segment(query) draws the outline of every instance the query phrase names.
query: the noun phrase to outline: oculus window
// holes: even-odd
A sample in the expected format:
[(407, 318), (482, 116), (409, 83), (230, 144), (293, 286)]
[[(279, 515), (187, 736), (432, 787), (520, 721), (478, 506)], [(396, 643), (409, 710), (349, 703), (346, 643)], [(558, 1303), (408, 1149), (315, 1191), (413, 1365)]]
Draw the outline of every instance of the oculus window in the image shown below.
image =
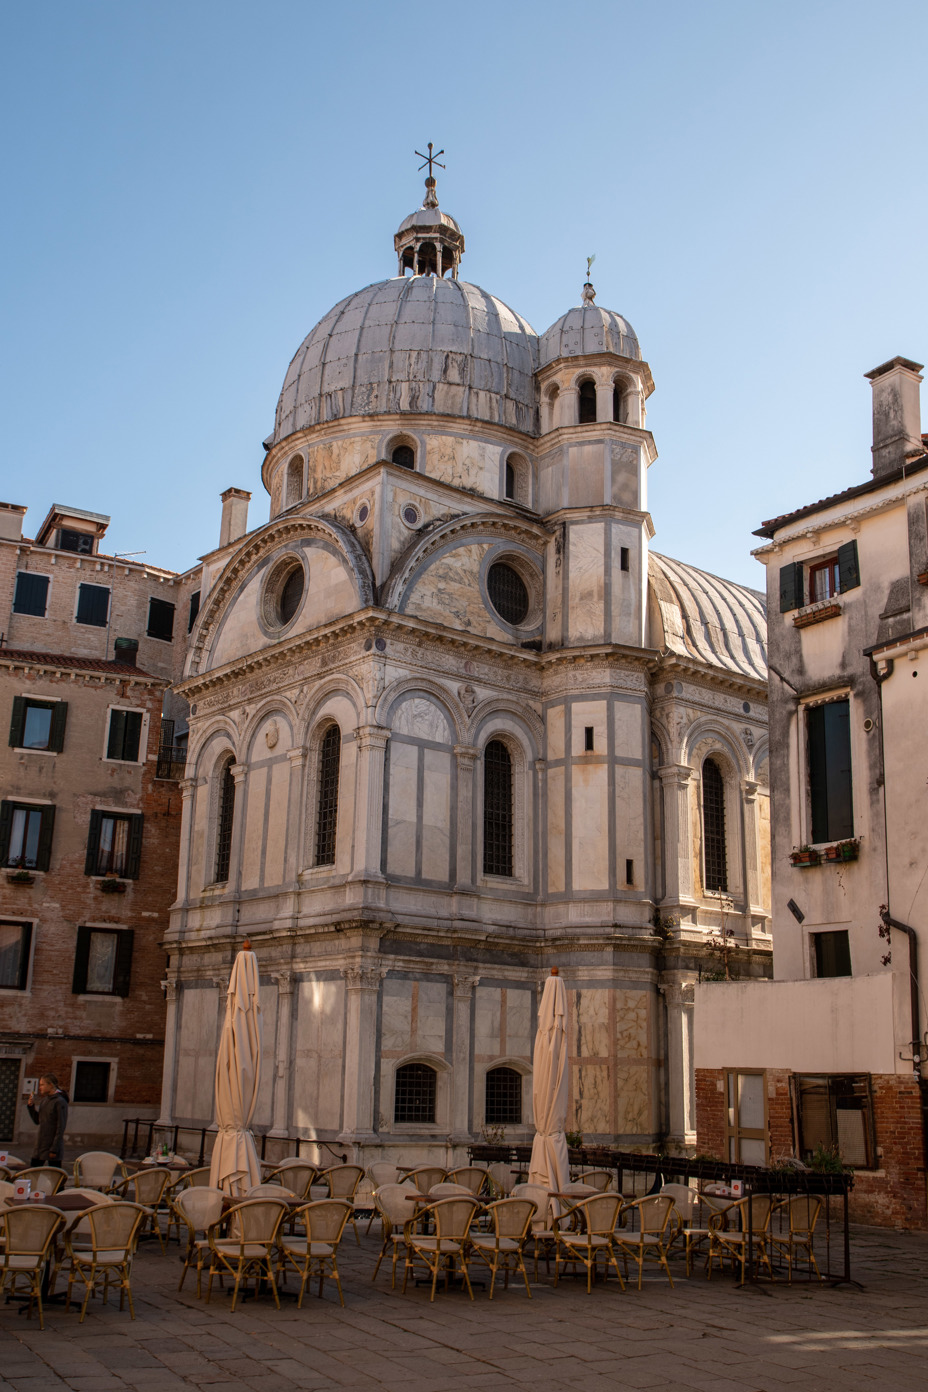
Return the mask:
[(529, 611), (529, 592), (524, 580), (513, 567), (503, 562), (495, 562), (489, 568), (487, 574), (487, 591), (493, 607), (504, 621), (514, 626), (524, 623)]

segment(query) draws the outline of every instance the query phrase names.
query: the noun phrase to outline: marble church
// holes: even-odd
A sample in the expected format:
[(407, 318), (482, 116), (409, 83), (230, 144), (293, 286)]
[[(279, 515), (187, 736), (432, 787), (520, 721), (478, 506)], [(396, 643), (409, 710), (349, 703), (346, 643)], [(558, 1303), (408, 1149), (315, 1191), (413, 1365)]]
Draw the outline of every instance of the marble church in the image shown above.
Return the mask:
[(569, 992), (571, 1126), (587, 1138), (633, 1146), (694, 1145), (692, 994), (697, 979), (768, 973), (770, 953), (765, 616), (763, 596), (653, 551), (647, 472), (658, 456), (645, 417), (654, 380), (628, 320), (596, 303), (593, 285), (542, 335), (497, 297), (461, 278), (464, 234), (439, 204), (432, 176), (422, 205), (398, 227), (391, 276), (342, 299), (310, 332), (288, 366), (262, 468), (271, 519), (249, 532), (246, 491), (224, 493), (220, 543), (188, 577), (191, 629), (181, 696), (190, 706), (179, 881), (168, 938), (167, 1017), (162, 1123), (210, 1124), (214, 1059), (232, 956), (247, 935), (261, 963), (264, 1062), (257, 1130), (327, 1142), (361, 1159), (458, 1159), (484, 1133), (515, 1142), (531, 1137), (531, 1058), (537, 1001), (550, 966), (558, 965)]

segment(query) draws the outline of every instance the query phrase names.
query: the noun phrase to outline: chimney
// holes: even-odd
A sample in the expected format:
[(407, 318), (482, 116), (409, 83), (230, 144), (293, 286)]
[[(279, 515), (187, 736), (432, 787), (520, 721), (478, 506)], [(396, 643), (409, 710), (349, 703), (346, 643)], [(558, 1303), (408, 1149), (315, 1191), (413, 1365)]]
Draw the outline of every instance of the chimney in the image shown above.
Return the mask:
[(247, 532), (248, 505), (251, 499), (251, 493), (237, 488), (229, 488), (221, 494), (222, 506), (221, 528), (219, 546), (223, 547), (243, 537)]
[(18, 541), (22, 539), (22, 522), (27, 508), (24, 506), (0, 502), (0, 538), (7, 540)]
[(114, 660), (133, 667), (137, 665), (137, 656), (139, 645), (138, 640), (122, 637), (117, 637), (114, 642)]
[(921, 437), (919, 393), (922, 365), (898, 356), (865, 374), (872, 384), (873, 427), (872, 474), (877, 478), (899, 469), (905, 464), (907, 455), (923, 453), (924, 447)]

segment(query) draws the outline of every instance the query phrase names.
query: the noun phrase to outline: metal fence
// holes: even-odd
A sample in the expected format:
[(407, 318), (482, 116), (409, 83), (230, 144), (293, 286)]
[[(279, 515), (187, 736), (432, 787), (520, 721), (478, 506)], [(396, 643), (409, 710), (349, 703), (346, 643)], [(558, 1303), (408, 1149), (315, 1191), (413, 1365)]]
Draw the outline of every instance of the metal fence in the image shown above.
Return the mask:
[[(172, 1152), (184, 1155), (200, 1167), (209, 1162), (216, 1132), (214, 1127), (195, 1127), (180, 1125), (165, 1126), (146, 1118), (124, 1118), (120, 1159), (137, 1159), (151, 1154), (164, 1143)], [(313, 1148), (332, 1157), (331, 1162), (347, 1163), (347, 1155), (327, 1142), (303, 1137), (269, 1135), (265, 1133), (253, 1132), (260, 1160), (274, 1163), (290, 1157), (308, 1157)]]

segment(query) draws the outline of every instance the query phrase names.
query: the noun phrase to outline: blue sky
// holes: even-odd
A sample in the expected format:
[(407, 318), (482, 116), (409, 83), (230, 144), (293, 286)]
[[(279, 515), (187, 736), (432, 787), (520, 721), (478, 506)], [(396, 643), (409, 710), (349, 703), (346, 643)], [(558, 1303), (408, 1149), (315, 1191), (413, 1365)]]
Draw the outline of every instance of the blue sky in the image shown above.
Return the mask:
[(746, 583), (763, 585), (750, 531), (764, 519), (863, 479), (870, 469), (870, 389), (861, 374), (898, 352), (921, 361), (928, 355), (923, 97), (928, 8), (922, 3), (599, 3), (573, 7), (542, 0), (417, 7), (283, 0), (6, 4), (0, 22), (6, 213), (2, 223), (4, 340), (0, 384), (7, 443), (0, 498), (29, 505), (26, 529), (33, 532), (54, 500), (113, 515), (107, 547), (181, 570), (218, 542), (219, 492), (230, 484), (253, 489), (252, 525), (268, 516), (259, 470), (287, 362), (313, 324), (344, 294), (395, 273), (392, 232), (423, 195), (413, 151), (432, 139), (447, 152), (438, 194), (468, 240), (462, 273), (521, 312), (540, 333), (578, 299), (587, 255), (594, 252), (598, 302), (629, 317), (656, 378), (647, 421), (659, 447), (649, 494), (659, 550)]

